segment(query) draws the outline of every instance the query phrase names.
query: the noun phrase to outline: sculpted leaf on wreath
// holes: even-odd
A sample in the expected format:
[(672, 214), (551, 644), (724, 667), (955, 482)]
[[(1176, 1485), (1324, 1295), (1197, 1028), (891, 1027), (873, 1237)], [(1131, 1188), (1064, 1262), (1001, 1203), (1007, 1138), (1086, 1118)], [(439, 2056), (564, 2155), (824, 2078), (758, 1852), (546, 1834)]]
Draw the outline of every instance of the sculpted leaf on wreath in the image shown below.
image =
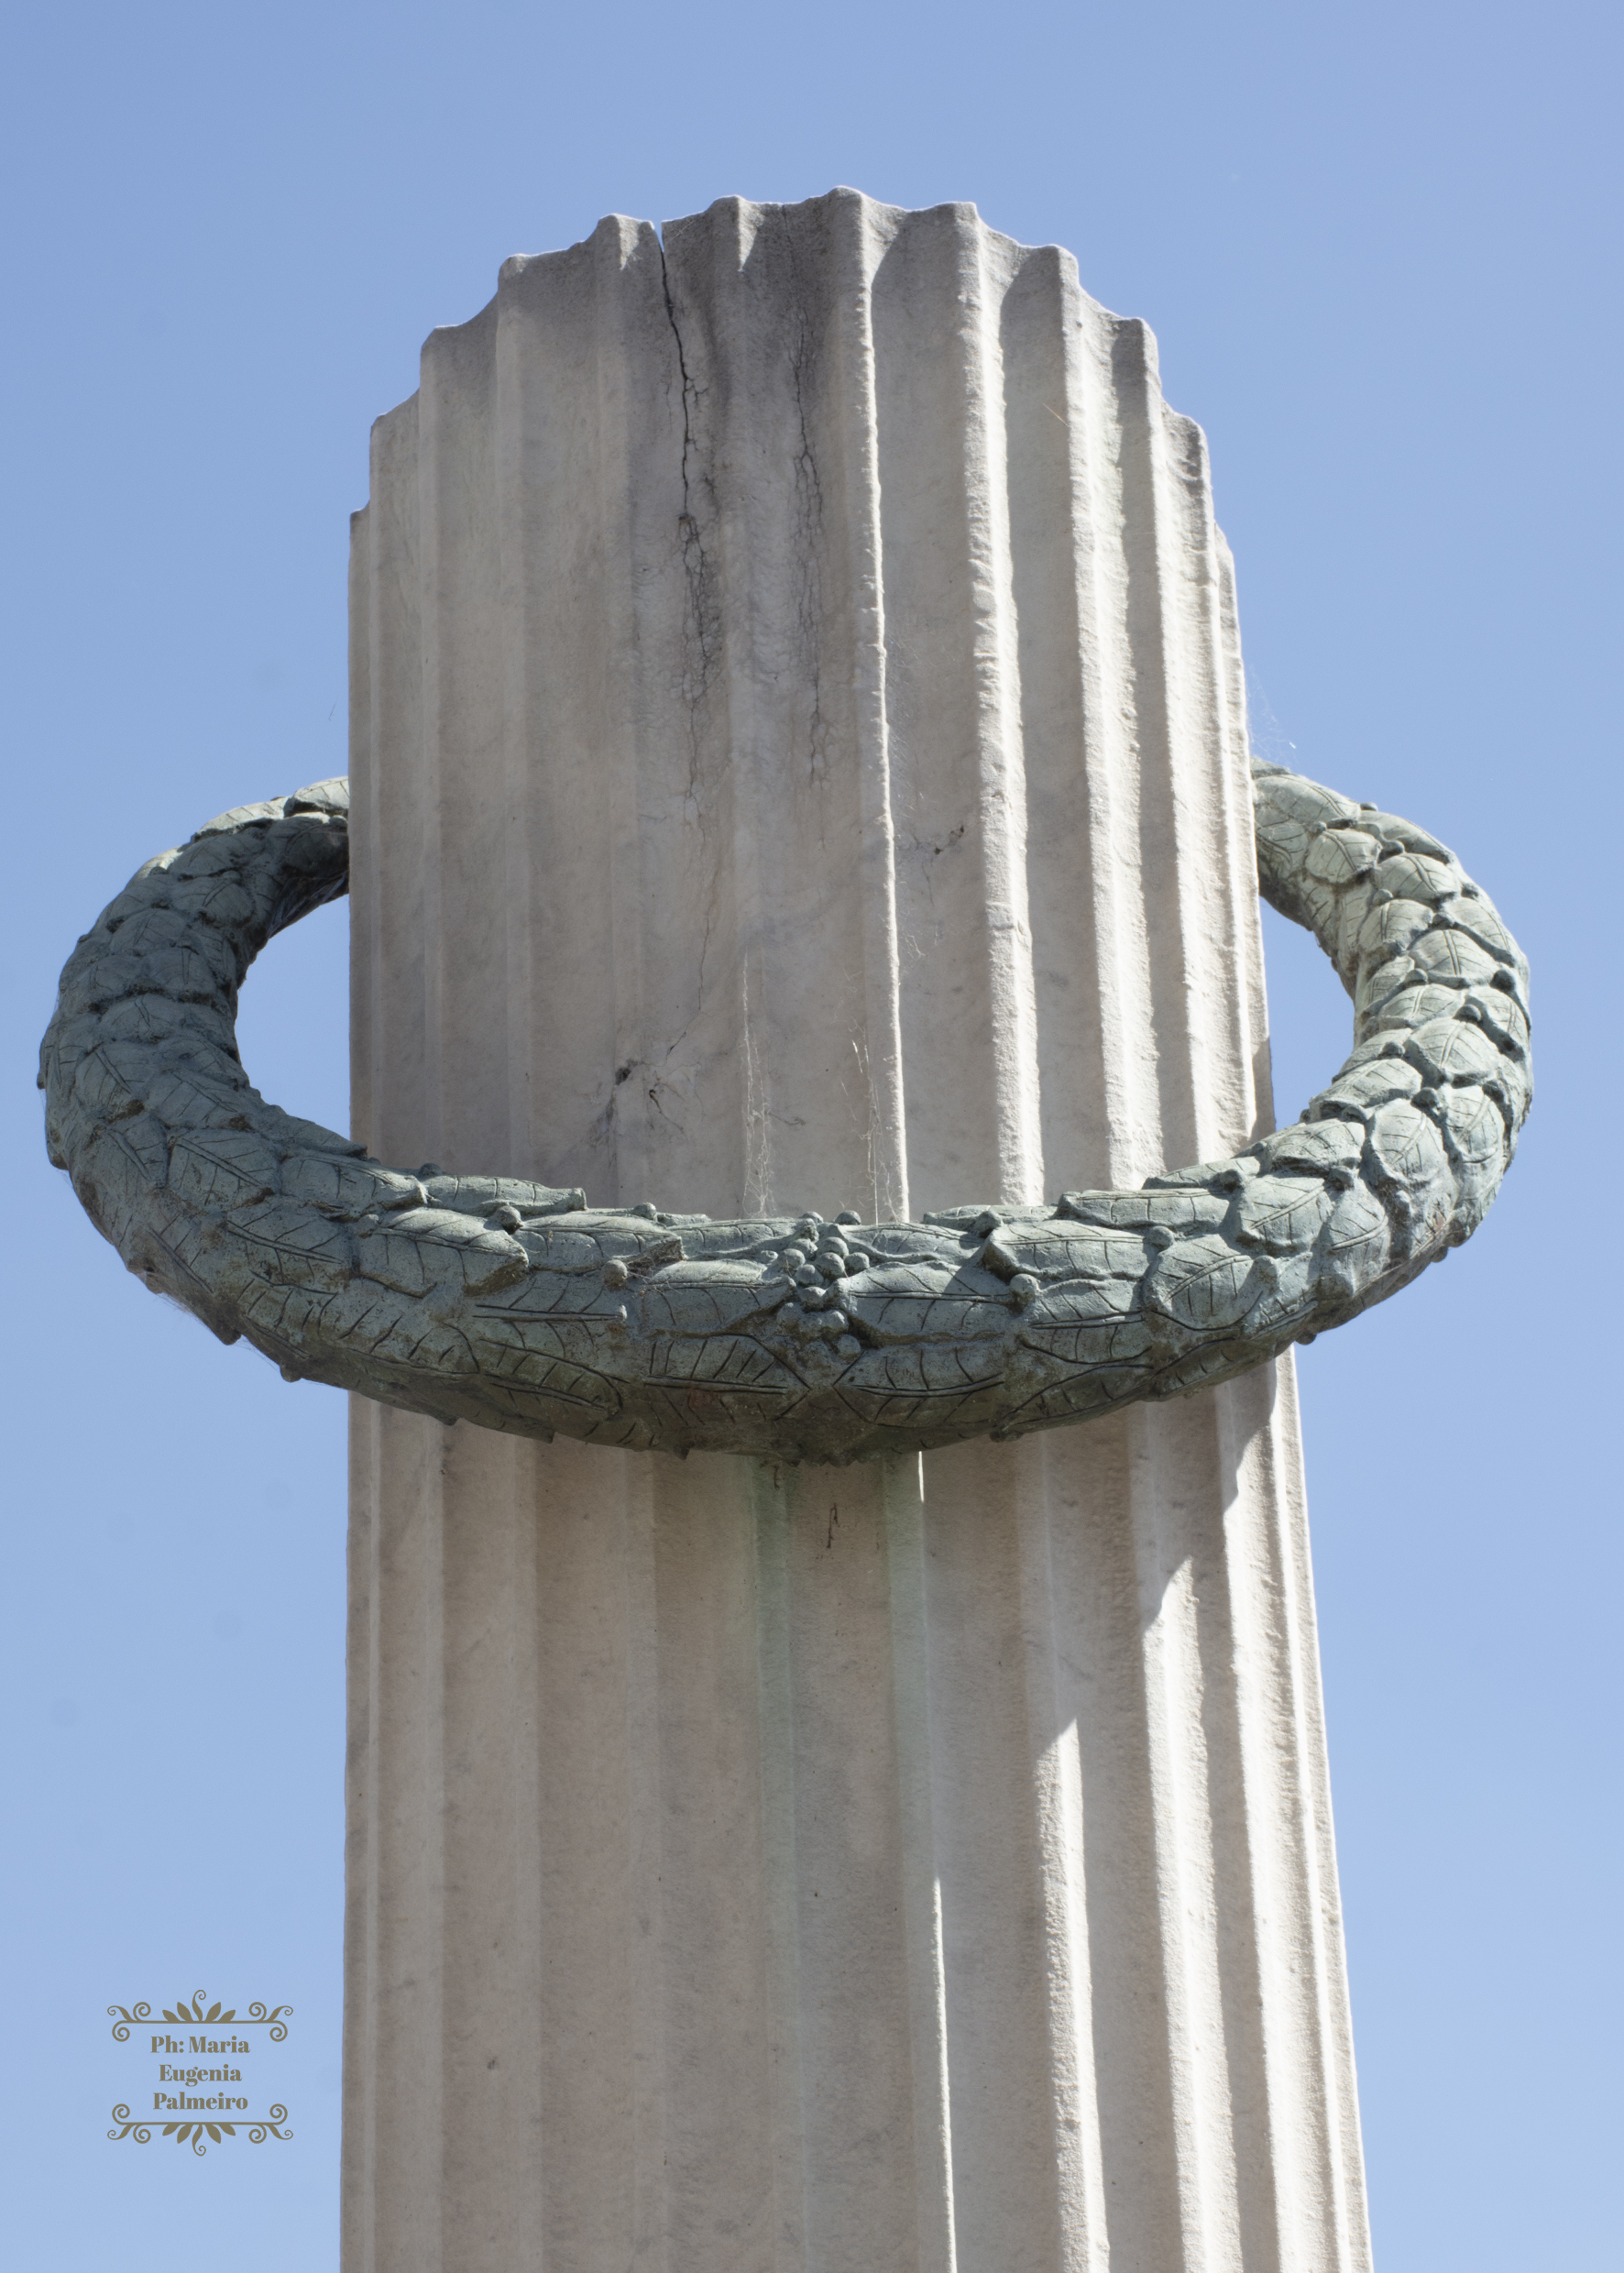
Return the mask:
[(347, 889), (347, 785), (340, 778), (226, 814), (140, 870), (69, 959), (40, 1060), (50, 1156), (128, 1267), (231, 1342), (244, 1335), (292, 1378), (313, 1378), (447, 1422), (682, 1454), (696, 1448), (835, 1463), (1065, 1424), (1227, 1378), (1387, 1298), (1471, 1235), (1493, 1201), (1531, 1104), (1527, 963), (1489, 902), (1428, 832), (1276, 766), (1254, 766), (1253, 791), (1260, 888), (1274, 907), (1314, 931), (1356, 1004), (1354, 1052), (1299, 1120), (1233, 1157), (1152, 1177), (1139, 1191), (1068, 1191), (1051, 1207), (961, 1207), (905, 1224), (795, 1216), (724, 1222), (653, 1208), (595, 1210), (582, 1194), (491, 1175), (389, 1169), (359, 1145), (266, 1103), (248, 1082), (234, 1045), (236, 989), (274, 933)]

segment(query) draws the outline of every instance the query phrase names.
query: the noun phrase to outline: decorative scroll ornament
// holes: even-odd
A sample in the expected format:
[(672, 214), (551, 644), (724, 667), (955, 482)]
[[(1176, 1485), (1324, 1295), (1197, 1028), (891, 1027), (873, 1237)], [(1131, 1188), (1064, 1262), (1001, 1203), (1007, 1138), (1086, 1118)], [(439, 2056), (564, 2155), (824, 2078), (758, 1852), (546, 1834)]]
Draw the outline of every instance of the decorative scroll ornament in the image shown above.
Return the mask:
[(450, 1422), (683, 1454), (696, 1448), (835, 1463), (1059, 1425), (1229, 1378), (1391, 1295), (1472, 1233), (1494, 1199), (1531, 1101), (1526, 962), (1489, 902), (1430, 834), (1276, 766), (1256, 766), (1253, 781), (1260, 886), (1270, 905), (1313, 931), (1355, 999), (1355, 1049), (1300, 1120), (1229, 1158), (1149, 1179), (1141, 1191), (1063, 1193), (1054, 1207), (962, 1207), (916, 1222), (862, 1224), (852, 1215), (741, 1220), (588, 1207), (582, 1193), (494, 1177), (385, 1169), (362, 1146), (267, 1104), (249, 1084), (235, 1049), (236, 994), (252, 961), (275, 932), (347, 889), (347, 784), (341, 778), (227, 813), (140, 870), (69, 959), (42, 1054), (49, 1155), (129, 1268), (232, 1343), (244, 1334), (291, 1379), (313, 1378)]
[(158, 2116), (133, 2117), (127, 2103), (122, 2103), (111, 2109), (113, 2124), (106, 2136), (115, 2144), (131, 2136), (140, 2145), (150, 2143), (154, 2125), (158, 2123), (162, 2137), (173, 2137), (178, 2145), (191, 2144), (195, 2156), (206, 2156), (205, 2135), (217, 2145), (225, 2138), (235, 2138), (239, 2128), (246, 2130), (251, 2144), (258, 2145), (269, 2136), (282, 2141), (294, 2136), (286, 2127), (288, 2112), (285, 2106), (275, 2103), (265, 2115), (222, 2121), (217, 2117), (159, 2123)]
[[(160, 2008), (162, 2021), (170, 2025), (268, 2026), (271, 2041), (284, 2041), (288, 2033), (286, 2015), (291, 2015), (292, 2006), (283, 2003), (271, 2007), (258, 2000), (241, 2010), (225, 2006), (219, 2001), (208, 2004), (203, 1992), (196, 1992), (190, 2005), (180, 1999), (175, 2008)], [(114, 2021), (111, 2036), (121, 2043), (128, 2041), (130, 2030), (149, 2021), (152, 2008), (148, 2002), (137, 2002), (128, 2008), (114, 2003), (105, 2009)]]

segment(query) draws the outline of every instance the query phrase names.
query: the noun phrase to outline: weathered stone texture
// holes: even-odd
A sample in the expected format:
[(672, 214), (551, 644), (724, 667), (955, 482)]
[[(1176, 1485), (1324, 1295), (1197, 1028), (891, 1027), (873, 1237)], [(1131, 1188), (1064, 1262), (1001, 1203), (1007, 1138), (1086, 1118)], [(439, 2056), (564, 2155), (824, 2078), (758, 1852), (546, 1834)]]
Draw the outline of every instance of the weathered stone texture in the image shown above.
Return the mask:
[[(1290, 1369), (1037, 1438), (825, 1471), (525, 1444), (357, 1407), (350, 2268), (663, 2265), (671, 2273), (1355, 2268), (1367, 2247)], [(372, 501), (355, 542), (357, 1130), (388, 1158), (505, 1169), (620, 1205), (877, 1216), (1134, 1183), (1180, 1160), (1221, 1159), (1268, 1126), (1264, 1009), (1236, 649), (1199, 434), (1162, 407), (1148, 335), (1088, 302), (1066, 254), (1013, 247), (961, 208), (905, 215), (840, 193), (789, 211), (727, 203), (664, 233), (616, 219), (572, 252), (510, 266), (484, 315), (428, 343), (420, 393), (376, 430)]]

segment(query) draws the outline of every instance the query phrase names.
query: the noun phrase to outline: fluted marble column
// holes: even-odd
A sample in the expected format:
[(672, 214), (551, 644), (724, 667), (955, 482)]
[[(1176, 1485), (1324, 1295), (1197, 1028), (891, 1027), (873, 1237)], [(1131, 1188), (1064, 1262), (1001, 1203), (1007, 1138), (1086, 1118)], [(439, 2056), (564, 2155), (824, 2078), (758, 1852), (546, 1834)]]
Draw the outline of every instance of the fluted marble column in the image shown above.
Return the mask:
[[(1293, 1382), (1285, 1365), (1191, 1400), (1028, 1440), (833, 1471), (527, 1443), (357, 1404), (354, 1434), (346, 2273), (1343, 2273), (1368, 2262)], [(960, 205), (905, 214), (843, 191), (794, 208), (727, 202), (664, 229), (612, 217), (570, 251), (508, 263), (488, 307), (426, 345), (419, 394), (380, 421), (353, 551), (355, 1127), (387, 1158), (583, 1183), (596, 1202), (886, 1215), (1118, 1183), (1245, 1143), (1271, 1112), (1237, 637), (1200, 431), (1162, 404), (1151, 337), (1089, 300), (1066, 253), (1015, 246)]]

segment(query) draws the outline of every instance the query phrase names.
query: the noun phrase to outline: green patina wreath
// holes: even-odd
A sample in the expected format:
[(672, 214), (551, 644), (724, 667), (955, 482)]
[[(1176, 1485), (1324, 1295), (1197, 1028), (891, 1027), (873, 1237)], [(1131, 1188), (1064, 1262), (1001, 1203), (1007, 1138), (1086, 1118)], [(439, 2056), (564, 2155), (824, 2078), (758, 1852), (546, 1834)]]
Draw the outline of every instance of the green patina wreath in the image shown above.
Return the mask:
[(244, 1335), (284, 1370), (448, 1422), (679, 1453), (703, 1449), (833, 1463), (1066, 1424), (1226, 1379), (1380, 1301), (1471, 1235), (1492, 1202), (1531, 1101), (1526, 962), (1490, 903), (1427, 832), (1273, 765), (1252, 775), (1260, 886), (1271, 905), (1314, 931), (1356, 1002), (1354, 1053), (1300, 1119), (1228, 1158), (1152, 1178), (1141, 1191), (1064, 1193), (1054, 1206), (961, 1208), (907, 1224), (781, 1217), (723, 1222), (653, 1210), (593, 1210), (582, 1194), (502, 1178), (385, 1169), (359, 1145), (266, 1103), (247, 1081), (234, 1044), (236, 990), (274, 933), (347, 889), (347, 785), (341, 778), (226, 814), (140, 870), (69, 959), (40, 1060), (50, 1157), (128, 1267), (231, 1342)]

